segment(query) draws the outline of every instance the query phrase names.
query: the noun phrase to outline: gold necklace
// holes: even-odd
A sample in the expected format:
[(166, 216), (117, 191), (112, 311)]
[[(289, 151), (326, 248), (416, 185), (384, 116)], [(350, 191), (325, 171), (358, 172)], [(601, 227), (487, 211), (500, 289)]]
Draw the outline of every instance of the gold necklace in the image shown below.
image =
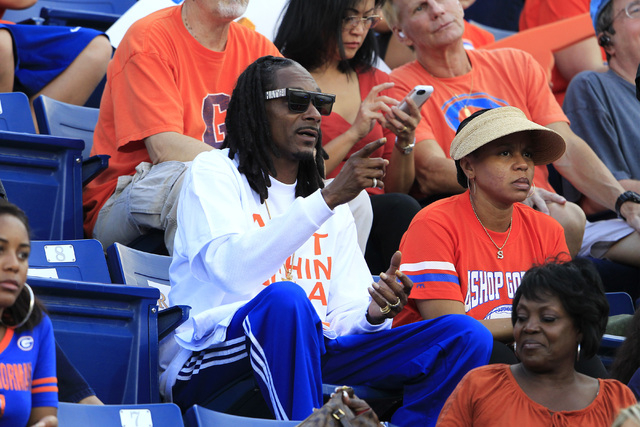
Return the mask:
[[(471, 77), (470, 88), (465, 101), (465, 103), (462, 109), (465, 115), (465, 118), (468, 118), (471, 114), (470, 110), (468, 108), (468, 102), (473, 90), (473, 76), (474, 78), (473, 68), (471, 68)], [(459, 99), (459, 98), (464, 95), (460, 95), (456, 94), (453, 90), (451, 90), (449, 86), (444, 83), (440, 81), (441, 84), (453, 95), (453, 99), (455, 100)]]
[[(285, 271), (285, 276), (287, 281), (295, 282), (295, 281), (292, 274), (293, 268), (293, 262), (295, 258), (295, 251), (294, 251), (291, 257), (290, 268), (286, 268), (286, 259), (284, 264), (283, 262), (283, 267)], [(271, 221), (271, 217), (269, 208), (266, 198), (265, 200), (265, 204), (268, 216)]]
[(470, 193), (470, 202), (474, 213), (478, 221), (493, 244), (497, 250), (497, 259), (504, 259), (503, 251), (503, 247), (504, 248), (510, 236), (511, 231), (512, 227), (512, 216), (509, 223), (508, 234), (502, 246), (500, 247), (497, 245), (480, 219), (475, 209), (473, 201)]

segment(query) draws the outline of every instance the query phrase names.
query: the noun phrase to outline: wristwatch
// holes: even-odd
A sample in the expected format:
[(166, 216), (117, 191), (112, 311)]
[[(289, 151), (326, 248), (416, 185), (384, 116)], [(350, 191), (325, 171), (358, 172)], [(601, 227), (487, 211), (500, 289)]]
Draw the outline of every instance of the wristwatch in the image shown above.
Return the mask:
[(617, 199), (615, 205), (615, 209), (617, 216), (626, 221), (626, 218), (621, 214), (620, 210), (622, 204), (629, 201), (635, 203), (640, 204), (640, 196), (638, 193), (631, 191), (626, 191), (620, 195)]
[(415, 146), (415, 138), (413, 142), (413, 143), (410, 144), (404, 147), (400, 147), (396, 137), (395, 146), (403, 155), (407, 155), (411, 153), (413, 150)]

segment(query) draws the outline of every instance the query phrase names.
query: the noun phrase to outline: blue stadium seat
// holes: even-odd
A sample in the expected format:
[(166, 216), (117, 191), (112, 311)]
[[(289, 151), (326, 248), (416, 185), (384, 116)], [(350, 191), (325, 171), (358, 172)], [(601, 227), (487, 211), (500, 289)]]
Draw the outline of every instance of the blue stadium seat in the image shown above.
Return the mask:
[(211, 426), (216, 427), (265, 427), (294, 426), (300, 423), (297, 421), (281, 421), (265, 419), (251, 418), (227, 414), (215, 411), (196, 405), (188, 409), (185, 415), (185, 422), (187, 427), (207, 427)]
[(32, 230), (32, 238), (38, 240), (67, 240), (83, 238), (82, 185), (81, 154), (84, 144), (81, 140), (34, 134), (0, 131), (0, 178), (6, 190), (8, 199), (23, 209), (29, 217)]
[(156, 304), (159, 296), (158, 289), (93, 283), (70, 280), (30, 277), (28, 282), (45, 305), (51, 318), (57, 342), (74, 365), (92, 387), (100, 399), (107, 404), (125, 404), (156, 403), (160, 402), (158, 379), (158, 312)]
[(64, 9), (76, 11), (95, 12), (100, 12), (110, 14), (121, 15), (133, 5), (138, 0), (39, 0), (34, 6), (21, 10), (7, 10), (2, 19), (14, 22), (19, 22), (33, 18), (39, 18), (41, 9), (46, 7), (54, 9)]
[(132, 286), (153, 287), (160, 290), (160, 297), (158, 301), (159, 312), (158, 319), (158, 332), (160, 340), (188, 319), (190, 310), (190, 306), (180, 305), (169, 307), (169, 302), (167, 298), (167, 294), (170, 288), (169, 269), (172, 257), (153, 254), (136, 250), (115, 242), (107, 250), (107, 264), (113, 283), (124, 284)]
[(34, 110), (40, 133), (50, 135), (81, 139), (86, 143), (81, 155), (84, 159), (88, 158), (93, 144), (93, 138), (94, 130), (98, 120), (99, 110), (100, 109), (74, 105), (59, 101), (43, 95), (41, 95), (34, 100)]
[(51, 25), (75, 27), (79, 26), (98, 30), (103, 32), (107, 30), (118, 20), (121, 15), (119, 14), (91, 11), (80, 11), (47, 7), (43, 7), (40, 11), (40, 17), (42, 20), (42, 25)]
[(8, 93), (0, 93), (0, 131), (6, 131), (35, 133), (35, 129), (29, 103), (29, 100), (25, 94), (21, 92), (12, 92)]
[(29, 276), (57, 278), (82, 281), (86, 282), (111, 283), (110, 277), (102, 244), (96, 239), (84, 239), (83, 240), (45, 241), (32, 240), (29, 261)]
[(98, 108), (79, 106), (55, 100), (40, 94), (33, 102), (34, 112), (40, 133), (50, 135), (62, 137), (82, 139), (85, 144), (82, 153), (83, 162), (82, 171), (82, 181), (84, 185), (108, 167), (109, 155), (100, 155), (89, 157), (93, 143), (93, 134), (98, 120), (99, 112)]
[(634, 303), (630, 295), (624, 292), (607, 292), (606, 296), (609, 303), (610, 309), (609, 315), (612, 316), (622, 314), (629, 314), (633, 315), (635, 311)]
[(167, 256), (154, 254), (137, 250), (118, 243), (115, 243), (107, 248), (107, 263), (111, 277), (112, 283), (117, 283), (138, 286), (151, 286), (160, 289), (161, 297), (158, 304), (161, 309), (167, 308), (169, 304), (166, 296), (169, 290), (170, 285), (169, 272), (169, 267), (171, 263), (171, 257)]
[(0, 93), (0, 179), (6, 188), (8, 198), (23, 209), (30, 218), (33, 231), (31, 238), (43, 240), (68, 239), (82, 238), (82, 207), (81, 180), (79, 158), (83, 145), (81, 141), (36, 135), (28, 99), (25, 94), (18, 92), (12, 93)]
[[(633, 315), (635, 311), (633, 300), (629, 294), (622, 292), (607, 292), (606, 295), (610, 308), (609, 316), (614, 316), (624, 314)], [(624, 342), (625, 338), (624, 336), (620, 336), (608, 334), (604, 334), (598, 351), (598, 355), (605, 367), (608, 368), (612, 365), (615, 355), (616, 349)]]
[(168, 403), (129, 405), (88, 405), (60, 402), (58, 412), (59, 425), (63, 427), (117, 427), (146, 427), (150, 426), (157, 427), (179, 427), (184, 426), (180, 409), (176, 404)]

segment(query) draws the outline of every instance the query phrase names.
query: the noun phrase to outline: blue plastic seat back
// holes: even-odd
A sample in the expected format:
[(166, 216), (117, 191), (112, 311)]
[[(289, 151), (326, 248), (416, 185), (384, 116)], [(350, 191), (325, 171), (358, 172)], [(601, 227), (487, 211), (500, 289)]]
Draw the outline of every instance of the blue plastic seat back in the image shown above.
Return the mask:
[(32, 231), (32, 239), (41, 240), (67, 240), (83, 238), (82, 185), (82, 165), (81, 153), (84, 145), (81, 140), (16, 132), (0, 131), (0, 179), (5, 187), (8, 199), (23, 209), (29, 218)]
[(185, 415), (185, 422), (187, 427), (207, 427), (211, 426), (216, 427), (257, 427), (262, 426), (266, 427), (291, 426), (299, 425), (299, 421), (283, 421), (263, 419), (251, 418), (226, 414), (201, 407), (197, 405), (188, 409)]
[[(614, 316), (624, 314), (633, 315), (635, 310), (633, 301), (630, 295), (624, 292), (607, 292), (606, 295), (610, 307), (609, 316)], [(623, 336), (604, 334), (601, 340), (598, 355), (605, 367), (609, 368), (612, 364), (615, 358), (615, 350), (623, 343), (626, 338)]]
[(158, 289), (93, 283), (59, 279), (37, 278), (32, 277), (27, 281), (45, 305), (52, 320), (56, 340), (73, 364), (84, 377), (105, 404), (119, 404), (158, 403), (160, 398), (158, 380), (158, 356), (157, 301), (159, 294)]
[(107, 250), (107, 263), (112, 282), (131, 286), (154, 287), (160, 291), (160, 297), (157, 302), (159, 311), (158, 324), (158, 330), (159, 340), (163, 338), (188, 319), (191, 307), (183, 305), (170, 306), (167, 296), (170, 289), (169, 268), (171, 261), (171, 257), (144, 252), (117, 243), (113, 243)]
[(88, 405), (60, 402), (58, 410), (59, 425), (66, 427), (111, 427), (118, 426), (127, 427), (131, 426), (176, 427), (184, 426), (181, 412), (178, 406), (172, 403), (145, 404), (139, 405)]
[(35, 18), (39, 17), (41, 8), (46, 7), (54, 9), (65, 9), (78, 11), (99, 12), (121, 15), (133, 5), (138, 0), (39, 0), (35, 5), (23, 10), (7, 10), (2, 19), (14, 22), (20, 22), (31, 18)]
[(634, 304), (632, 299), (630, 295), (624, 292), (607, 292), (606, 295), (609, 303), (610, 309), (609, 315), (612, 316), (622, 314), (629, 314), (633, 315), (635, 311)]
[(160, 289), (161, 293), (160, 299), (158, 305), (160, 309), (164, 309), (169, 306), (167, 295), (170, 286), (169, 269), (171, 262), (171, 257), (149, 253), (137, 250), (118, 243), (115, 243), (107, 248), (107, 263), (111, 277), (112, 283), (118, 283), (137, 286), (151, 286)]
[(18, 132), (35, 133), (35, 129), (28, 98), (23, 92), (12, 92), (10, 93), (0, 93), (0, 130)]
[(29, 276), (48, 277), (89, 282), (111, 283), (110, 277), (102, 244), (98, 240), (92, 239), (77, 240), (42, 241), (32, 240), (29, 261)]
[(92, 147), (94, 130), (98, 120), (99, 112), (99, 108), (94, 108), (74, 105), (52, 99), (43, 95), (41, 95), (34, 100), (34, 110), (40, 133), (44, 134), (64, 137), (81, 139), (86, 143), (82, 153), (83, 160), (88, 158)]

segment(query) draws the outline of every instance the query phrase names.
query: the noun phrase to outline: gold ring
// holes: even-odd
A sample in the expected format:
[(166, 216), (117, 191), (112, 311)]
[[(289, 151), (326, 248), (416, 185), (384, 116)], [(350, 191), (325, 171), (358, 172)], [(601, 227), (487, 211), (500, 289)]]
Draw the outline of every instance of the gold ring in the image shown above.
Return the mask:
[(403, 133), (407, 131), (407, 127), (406, 125), (398, 132)]
[(388, 303), (384, 308), (380, 308), (381, 313), (386, 315), (387, 314), (391, 311), (390, 305)]
[(388, 305), (392, 308), (395, 308), (400, 305), (401, 301), (399, 297), (397, 297), (397, 301), (395, 303), (391, 304)]

